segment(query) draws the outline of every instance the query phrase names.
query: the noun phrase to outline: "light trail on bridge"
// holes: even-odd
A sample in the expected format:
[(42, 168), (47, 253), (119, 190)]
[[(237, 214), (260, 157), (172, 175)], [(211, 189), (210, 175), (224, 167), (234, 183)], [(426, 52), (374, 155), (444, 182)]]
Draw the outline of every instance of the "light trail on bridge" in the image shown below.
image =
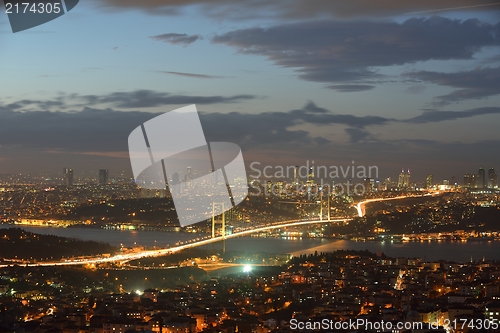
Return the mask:
[(369, 199), (359, 202), (356, 206), (356, 208), (358, 213), (358, 217), (362, 217), (365, 216), (365, 205), (368, 203), (378, 202), (385, 201), (403, 199), (415, 198), (429, 196), (433, 196), (441, 193), (439, 192), (436, 192), (432, 193), (428, 193), (420, 195), (404, 196), (393, 197), (387, 198), (381, 198)]
[(290, 227), (312, 224), (342, 222), (352, 220), (352, 218), (336, 218), (329, 220), (298, 220), (288, 221), (262, 227), (254, 228), (227, 235), (225, 237), (221, 236), (201, 240), (190, 243), (163, 249), (151, 250), (147, 250), (135, 253), (120, 254), (105, 258), (97, 258), (64, 260), (51, 262), (29, 263), (22, 263), (14, 262), (11, 264), (4, 264), (0, 265), (0, 268), (3, 268), (15, 265), (23, 267), (37, 267), (60, 266), (72, 266), (119, 262), (125, 262), (145, 258), (158, 257), (178, 252), (187, 249), (210, 244), (224, 240), (248, 235), (269, 230)]
[[(276, 229), (290, 227), (312, 224), (329, 223), (350, 221), (354, 218), (340, 218), (336, 217), (331, 219), (309, 220), (295, 220), (287, 221), (261, 227), (244, 230), (228, 235), (205, 239), (169, 248), (153, 250), (147, 250), (134, 253), (120, 254), (109, 257), (100, 257), (84, 259), (71, 259), (51, 262), (29, 263), (22, 263), (12, 260), (12, 264), (1, 264), (0, 268), (3, 268), (15, 265), (27, 267), (71, 266), (86, 265), (119, 262), (124, 262), (146, 258), (158, 257), (178, 252), (187, 249), (193, 248), (218, 242), (224, 240)], [(359, 202), (356, 206), (359, 217), (363, 217), (365, 212), (364, 206), (368, 203), (392, 200), (430, 196), (440, 194), (438, 192), (414, 196), (402, 196), (387, 198), (380, 198), (370, 199)], [(3, 260), (8, 262), (8, 259)]]

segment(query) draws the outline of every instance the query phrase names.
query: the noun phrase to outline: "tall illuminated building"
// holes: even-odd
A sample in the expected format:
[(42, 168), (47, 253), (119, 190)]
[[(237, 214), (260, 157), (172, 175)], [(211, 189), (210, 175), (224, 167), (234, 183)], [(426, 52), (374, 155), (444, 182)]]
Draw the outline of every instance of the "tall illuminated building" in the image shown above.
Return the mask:
[(63, 171), (63, 185), (68, 186), (73, 186), (73, 169), (69, 168), (64, 168)]
[(480, 167), (478, 173), (478, 177), (476, 181), (477, 188), (485, 188), (486, 186), (486, 180), (485, 171), (483, 167)]
[(492, 166), (488, 171), (488, 188), (496, 188), (498, 185), (498, 180), (496, 172), (494, 168)]
[(387, 177), (384, 183), (384, 190), (388, 191), (392, 189), (391, 177)]
[(409, 188), (410, 186), (410, 172), (409, 168), (406, 174), (403, 168), (400, 174), (399, 173), (398, 182), (398, 188)]
[(100, 169), (99, 172), (99, 185), (106, 185), (108, 183), (109, 175), (109, 170), (107, 169)]
[(426, 180), (426, 188), (428, 189), (432, 188), (434, 184), (433, 183), (433, 176), (434, 175), (431, 174), (427, 175)]
[(292, 178), (293, 185), (297, 185), (299, 184), (298, 169), (300, 167), (296, 166), (295, 166), (293, 170), (293, 180)]
[(405, 175), (404, 170), (403, 168), (400, 174), (399, 173), (398, 182), (398, 188), (402, 188), (405, 187)]
[(473, 188), (477, 187), (476, 186), (476, 175), (474, 174), (464, 174), (464, 178), (463, 183), (464, 187)]
[(314, 184), (314, 171), (313, 167), (311, 167), (309, 168), (308, 179), (308, 183), (313, 184)]

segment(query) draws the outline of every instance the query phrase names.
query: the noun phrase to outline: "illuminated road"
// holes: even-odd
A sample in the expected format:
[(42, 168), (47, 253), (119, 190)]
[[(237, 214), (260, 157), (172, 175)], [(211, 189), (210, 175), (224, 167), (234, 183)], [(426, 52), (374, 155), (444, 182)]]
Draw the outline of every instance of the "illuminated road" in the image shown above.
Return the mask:
[[(86, 265), (117, 262), (125, 262), (150, 257), (158, 257), (173, 253), (187, 249), (201, 246), (221, 241), (223, 240), (222, 235), (214, 238), (209, 238), (196, 241), (192, 241), (187, 244), (177, 246), (164, 249), (151, 250), (147, 250), (139, 252), (115, 255), (110, 257), (100, 257), (84, 259), (70, 259), (53, 262), (23, 263), (12, 261), (12, 264), (2, 264), (0, 267), (7, 267), (16, 264), (20, 266), (27, 267), (58, 266)], [(319, 220), (296, 220), (267, 225), (262, 227), (239, 231), (230, 235), (226, 235), (224, 239), (229, 239), (249, 235), (255, 233), (281, 228), (312, 224), (325, 223), (340, 222), (352, 220), (352, 218), (336, 218), (329, 221), (327, 219)]]
[[(12, 264), (1, 264), (0, 268), (16, 265), (27, 267), (58, 266), (90, 265), (95, 264), (119, 262), (125, 262), (145, 258), (163, 256), (183, 250), (210, 244), (224, 240), (223, 236), (187, 241), (187, 244), (161, 249), (144, 251), (124, 254), (120, 254), (109, 257), (100, 257), (81, 259), (64, 259), (59, 261), (49, 262), (27, 263), (6, 259), (3, 261), (10, 261)], [(336, 217), (328, 221), (328, 219), (314, 220), (294, 220), (271, 224), (261, 227), (244, 230), (225, 236), (225, 239), (229, 239), (280, 228), (292, 227), (311, 224), (326, 223), (350, 221), (353, 218), (340, 218)], [(365, 216), (365, 210), (364, 206), (368, 203), (426, 196), (438, 194), (438, 192), (415, 196), (401, 196), (389, 198), (380, 198), (370, 199), (359, 202), (356, 206), (359, 218)]]
[(432, 193), (428, 193), (420, 195), (410, 196), (402, 196), (387, 198), (381, 198), (369, 199), (359, 202), (356, 206), (357, 211), (359, 217), (363, 217), (366, 213), (365, 206), (368, 203), (378, 202), (385, 201), (402, 199), (413, 198), (428, 196), (431, 196), (439, 194), (439, 192), (436, 192)]

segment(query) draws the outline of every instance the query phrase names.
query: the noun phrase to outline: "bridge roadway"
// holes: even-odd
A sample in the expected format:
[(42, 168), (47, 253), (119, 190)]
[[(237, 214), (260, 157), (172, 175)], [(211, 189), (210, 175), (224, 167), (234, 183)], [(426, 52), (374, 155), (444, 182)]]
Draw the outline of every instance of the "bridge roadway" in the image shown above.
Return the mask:
[[(120, 254), (109, 257), (99, 257), (83, 259), (71, 259), (49, 262), (27, 263), (23, 263), (12, 261), (12, 264), (4, 264), (0, 265), (0, 268), (16, 265), (24, 267), (66, 266), (85, 265), (118, 262), (125, 262), (150, 257), (157, 257), (177, 252), (183, 250), (222, 241), (224, 238), (221, 236), (212, 238), (204, 239), (186, 244), (163, 249), (151, 250), (124, 254)], [(353, 218), (335, 218), (328, 221), (327, 219), (317, 220), (294, 220), (268, 225), (261, 227), (244, 230), (225, 236), (225, 239), (229, 239), (248, 235), (268, 230), (312, 224), (324, 223), (341, 222), (351, 220)]]
[[(27, 267), (62, 266), (89, 265), (94, 264), (118, 262), (125, 262), (150, 257), (158, 257), (177, 252), (182, 250), (210, 244), (224, 240), (222, 236), (212, 238), (204, 239), (177, 246), (161, 249), (144, 251), (124, 254), (120, 254), (109, 257), (101, 257), (78, 259), (68, 259), (50, 262), (25, 263), (12, 260), (10, 264), (1, 264), (0, 268), (16, 265)], [(312, 224), (350, 221), (353, 218), (342, 218), (336, 217), (331, 219), (307, 220), (293, 220), (271, 224), (261, 227), (244, 230), (225, 236), (225, 239), (229, 239), (249, 235), (255, 233), (281, 228)], [(368, 199), (360, 202), (355, 206), (358, 212), (358, 216), (362, 217), (365, 213), (365, 204), (375, 202), (433, 195), (438, 193), (427, 193), (427, 194), (416, 196), (401, 196), (389, 198), (382, 198)], [(8, 262), (8, 259), (3, 260)]]
[(357, 210), (358, 214), (359, 217), (363, 217), (366, 213), (365, 206), (368, 203), (378, 202), (385, 201), (401, 199), (414, 198), (429, 196), (433, 196), (441, 193), (439, 192), (436, 192), (432, 193), (427, 193), (420, 195), (409, 196), (405, 196), (405, 195), (401, 196), (386, 198), (380, 198), (368, 199), (360, 202), (355, 206)]

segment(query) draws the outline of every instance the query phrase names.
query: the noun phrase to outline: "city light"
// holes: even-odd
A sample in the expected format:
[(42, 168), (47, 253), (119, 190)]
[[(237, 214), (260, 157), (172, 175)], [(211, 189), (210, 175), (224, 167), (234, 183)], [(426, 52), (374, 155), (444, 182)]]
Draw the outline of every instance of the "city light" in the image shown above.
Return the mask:
[(253, 268), (249, 265), (245, 265), (243, 268), (243, 272), (248, 273), (250, 273), (252, 269)]

